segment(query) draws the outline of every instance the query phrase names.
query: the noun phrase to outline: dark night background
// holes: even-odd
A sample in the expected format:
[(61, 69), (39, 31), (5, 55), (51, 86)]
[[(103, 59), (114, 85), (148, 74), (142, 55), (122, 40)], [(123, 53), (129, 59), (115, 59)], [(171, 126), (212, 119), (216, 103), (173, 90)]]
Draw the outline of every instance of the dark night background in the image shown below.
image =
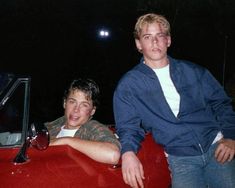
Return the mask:
[[(1, 51), (0, 55), (1, 71), (27, 75), (31, 76), (32, 81), (31, 96), (31, 118), (38, 119), (42, 121), (51, 121), (63, 114), (62, 101), (63, 92), (68, 83), (75, 77), (88, 77), (94, 79), (99, 85), (101, 89), (101, 105), (96, 113), (95, 118), (104, 123), (113, 123), (112, 98), (116, 84), (122, 75), (139, 61), (140, 54), (136, 51), (132, 34), (137, 17), (148, 12), (153, 12), (165, 15), (171, 23), (172, 31), (172, 45), (169, 50), (169, 55), (178, 58), (190, 60), (209, 69), (212, 73), (226, 89), (231, 97), (234, 92), (235, 67), (234, 63), (235, 57), (235, 0), (115, 0), (29, 0), (0, 0), (0, 43)], [(97, 32), (101, 28), (109, 29), (111, 34), (109, 38), (105, 39), (98, 38)]]

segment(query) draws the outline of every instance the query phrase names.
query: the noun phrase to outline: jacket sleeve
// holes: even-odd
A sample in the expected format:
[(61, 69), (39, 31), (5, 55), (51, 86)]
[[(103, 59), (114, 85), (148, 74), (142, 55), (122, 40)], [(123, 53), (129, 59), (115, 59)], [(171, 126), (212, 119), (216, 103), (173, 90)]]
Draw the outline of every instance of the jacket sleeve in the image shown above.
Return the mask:
[(140, 147), (140, 144), (144, 138), (145, 134), (144, 130), (140, 127), (141, 121), (136, 110), (135, 104), (135, 100), (136, 100), (133, 94), (134, 90), (133, 92), (128, 84), (121, 82), (117, 87), (114, 93), (113, 102), (114, 114), (116, 127), (116, 131), (122, 146), (121, 152), (122, 154), (128, 151), (134, 151), (136, 154)]
[(80, 138), (86, 140), (90, 140), (102, 142), (109, 142), (115, 145), (120, 149), (121, 149), (121, 147), (120, 143), (111, 130), (106, 126), (95, 120), (90, 120), (79, 129), (79, 131), (77, 131), (75, 135)]
[(220, 122), (222, 132), (224, 137), (227, 138), (235, 139), (235, 113), (233, 110), (232, 104), (231, 102), (231, 98), (228, 97), (224, 89), (221, 85), (213, 76), (207, 69), (202, 76), (202, 85), (204, 93), (204, 95), (206, 100), (212, 108), (215, 114), (216, 118), (216, 120)]

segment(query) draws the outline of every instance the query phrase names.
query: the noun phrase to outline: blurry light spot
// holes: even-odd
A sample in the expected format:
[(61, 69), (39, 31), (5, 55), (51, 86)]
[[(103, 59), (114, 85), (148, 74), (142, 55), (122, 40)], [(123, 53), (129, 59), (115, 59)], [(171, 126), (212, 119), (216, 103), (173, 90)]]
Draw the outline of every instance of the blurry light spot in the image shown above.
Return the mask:
[(99, 36), (102, 38), (106, 38), (110, 36), (108, 35), (110, 35), (108, 30), (103, 29), (99, 31)]

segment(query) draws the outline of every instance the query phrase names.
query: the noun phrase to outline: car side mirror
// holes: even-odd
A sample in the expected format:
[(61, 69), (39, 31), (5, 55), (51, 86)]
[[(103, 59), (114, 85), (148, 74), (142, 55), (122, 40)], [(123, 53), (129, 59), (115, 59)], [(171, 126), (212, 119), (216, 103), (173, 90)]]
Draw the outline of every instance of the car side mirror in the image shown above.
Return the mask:
[(39, 150), (46, 150), (49, 144), (49, 133), (47, 129), (43, 123), (36, 122), (38, 123), (32, 123), (28, 131), (28, 135), (23, 144), (20, 150), (13, 161), (15, 165), (16, 164), (20, 164), (28, 161), (27, 153), (27, 149), (31, 146)]

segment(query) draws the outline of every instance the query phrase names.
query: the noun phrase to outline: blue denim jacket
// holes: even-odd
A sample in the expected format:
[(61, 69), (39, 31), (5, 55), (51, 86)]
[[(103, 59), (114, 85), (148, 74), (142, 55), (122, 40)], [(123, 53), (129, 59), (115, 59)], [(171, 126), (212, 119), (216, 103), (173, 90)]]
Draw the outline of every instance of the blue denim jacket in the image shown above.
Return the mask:
[(200, 155), (207, 151), (219, 131), (222, 132), (225, 138), (235, 139), (235, 114), (231, 105), (231, 100), (226, 94), (223, 88), (207, 69), (187, 61), (182, 60), (178, 60), (168, 57), (170, 62), (170, 76), (180, 96), (180, 108), (177, 118), (172, 112), (165, 98), (158, 79), (153, 70), (143, 63), (143, 57), (138, 65), (124, 75), (120, 80), (114, 94), (113, 100), (114, 114), (117, 132), (122, 146), (122, 153), (129, 151), (137, 152), (144, 137), (146, 132), (151, 132), (156, 142), (164, 146), (165, 151), (171, 155), (186, 156), (191, 156)]

